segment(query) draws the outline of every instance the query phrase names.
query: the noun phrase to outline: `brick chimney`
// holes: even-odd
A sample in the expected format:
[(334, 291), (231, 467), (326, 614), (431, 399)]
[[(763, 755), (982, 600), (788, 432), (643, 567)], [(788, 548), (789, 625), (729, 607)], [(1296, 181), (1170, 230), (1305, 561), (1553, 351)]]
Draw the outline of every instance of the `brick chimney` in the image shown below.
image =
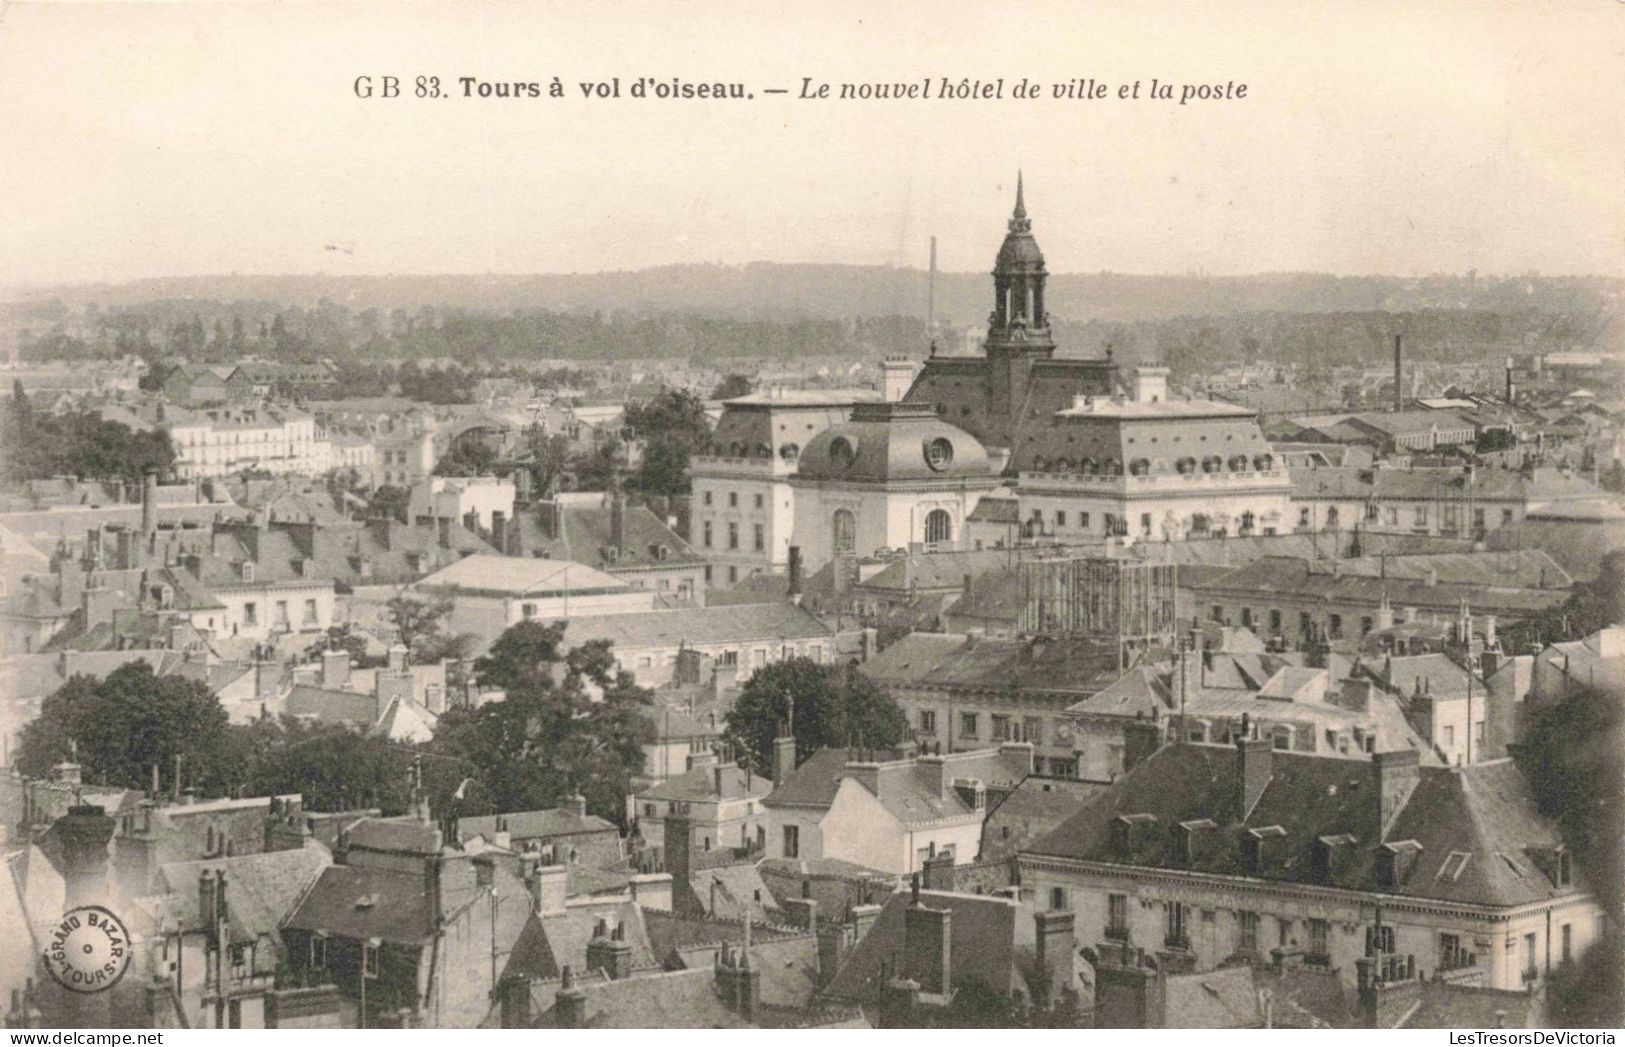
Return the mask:
[(1045, 911), (1034, 913), (1036, 957), (1042, 980), (1042, 1000), (1035, 1001), (1040, 1007), (1053, 1010), (1076, 1004), (1076, 987), (1074, 983), (1073, 958), (1075, 950), (1075, 914), (1070, 911)]
[(625, 939), (625, 926), (619, 924), (611, 930), (605, 920), (600, 919), (586, 949), (586, 961), (588, 973), (602, 971), (612, 980), (626, 979), (632, 972), (632, 947)]
[(335, 689), (345, 689), (350, 682), (351, 664), (349, 652), (341, 649), (323, 651), (321, 663), (321, 684), (324, 688)]
[(1386, 841), (1390, 829), (1405, 806), (1420, 777), (1419, 754), (1414, 748), (1373, 754), (1373, 765), (1380, 805), (1381, 838)]
[(65, 889), (65, 908), (104, 903), (107, 899), (109, 858), (107, 847), (115, 832), (116, 824), (99, 806), (81, 804), (69, 807), (65, 814), (57, 820), (51, 829), (61, 838)]
[(1100, 1028), (1162, 1028), (1166, 1021), (1165, 982), (1159, 971), (1145, 962), (1142, 951), (1124, 943), (1103, 945), (1095, 968), (1095, 1025)]
[(437, 541), (440, 548), (449, 550), (451, 546), (451, 526), (452, 522), (449, 517), (437, 517), (435, 521), (437, 530)]
[(771, 775), (775, 786), (781, 785), (796, 768), (796, 742), (787, 722), (781, 726), (779, 734), (773, 741)]
[(714, 970), (718, 992), (726, 1005), (747, 1020), (754, 1018), (761, 1005), (761, 970), (752, 957), (751, 936), (751, 923), (747, 913), (743, 933), (743, 944), (737, 950), (725, 943), (718, 954)]
[(693, 837), (695, 827), (691, 821), (686, 803), (673, 802), (666, 813), (663, 824), (663, 859), (666, 872), (672, 876), (673, 902), (674, 911), (681, 911), (694, 900), (692, 877), (697, 865)]
[(922, 995), (940, 998), (946, 997), (952, 986), (951, 950), (952, 910), (934, 908), (923, 904), (920, 895), (920, 876), (913, 876), (911, 901), (904, 913), (904, 945), (899, 972), (904, 978), (916, 982)]
[(1242, 737), (1236, 740), (1237, 755), (1235, 789), (1235, 805), (1232, 815), (1236, 821), (1245, 821), (1261, 797), (1272, 776), (1272, 741), (1267, 738)]
[(788, 548), (787, 573), (787, 594), (790, 601), (799, 605), (802, 601), (803, 589), (803, 564), (801, 548), (795, 544)]
[(1356, 960), (1357, 988), (1360, 1015), (1365, 1027), (1376, 1029), (1393, 1029), (1416, 1005), (1421, 995), (1421, 980), (1417, 977), (1414, 955), (1401, 956), (1389, 954), (1363, 957)]
[(157, 472), (149, 469), (144, 473), (143, 480), (141, 515), (141, 528), (144, 535), (155, 535), (157, 528)]
[(505, 512), (498, 510), (491, 513), (491, 543), (498, 552), (505, 555), (508, 551), (507, 540), (507, 521)]
[(561, 981), (555, 997), (555, 1007), (556, 1023), (560, 1028), (577, 1029), (584, 1027), (586, 1019), (586, 993), (576, 985), (572, 966), (564, 965), (561, 970)]
[(610, 545), (619, 552), (626, 549), (626, 519), (627, 507), (624, 493), (617, 485), (610, 493)]
[(955, 859), (951, 852), (941, 852), (928, 857), (922, 864), (922, 876), (924, 889), (932, 891), (951, 892), (955, 890), (955, 877), (954, 873)]
[(527, 886), (531, 892), (533, 911), (541, 916), (565, 911), (568, 895), (568, 868), (565, 864), (537, 865), (527, 879)]

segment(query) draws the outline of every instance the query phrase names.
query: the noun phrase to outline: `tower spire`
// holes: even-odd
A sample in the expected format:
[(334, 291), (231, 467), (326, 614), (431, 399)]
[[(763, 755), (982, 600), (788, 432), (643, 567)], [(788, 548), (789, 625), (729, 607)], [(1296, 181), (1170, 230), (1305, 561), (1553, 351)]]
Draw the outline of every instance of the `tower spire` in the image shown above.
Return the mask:
[(1009, 225), (1009, 230), (1013, 233), (1029, 232), (1031, 227), (1024, 204), (1024, 189), (1022, 172), (1018, 168), (1018, 180), (1015, 207)]

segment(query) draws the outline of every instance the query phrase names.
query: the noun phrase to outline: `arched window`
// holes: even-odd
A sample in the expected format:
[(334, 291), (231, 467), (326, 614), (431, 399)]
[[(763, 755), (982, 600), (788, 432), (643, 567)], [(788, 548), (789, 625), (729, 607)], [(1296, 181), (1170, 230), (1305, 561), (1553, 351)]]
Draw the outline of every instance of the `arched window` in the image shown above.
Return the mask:
[(1054, 467), (1057, 472), (1069, 474), (1075, 472), (1075, 464), (1069, 459), (1063, 457), (1056, 460)]
[(1233, 472), (1242, 472), (1246, 470), (1247, 464), (1247, 459), (1245, 455), (1239, 454), (1231, 456), (1228, 461), (1228, 467)]
[(1266, 453), (1262, 453), (1255, 456), (1253, 460), (1254, 468), (1261, 472), (1266, 472), (1271, 470), (1273, 466), (1273, 455)]
[(771, 446), (766, 443), (759, 443), (756, 448), (756, 456), (759, 458), (771, 458), (773, 453)]
[(780, 447), (780, 456), (784, 461), (792, 463), (798, 459), (799, 455), (799, 448), (797, 444), (793, 443), (786, 443)]
[(1222, 465), (1222, 460), (1220, 456), (1216, 455), (1205, 457), (1202, 463), (1202, 468), (1205, 473), (1213, 473), (1218, 471)]
[(1032, 471), (1041, 473), (1048, 471), (1049, 465), (1048, 460), (1042, 456), (1035, 456), (1032, 461)]
[(832, 523), (833, 549), (837, 555), (855, 553), (856, 539), (856, 522), (854, 513), (847, 509), (837, 509), (833, 515)]
[(744, 443), (736, 442), (730, 445), (729, 452), (731, 457), (740, 458), (745, 457), (746, 449)]
[(1118, 476), (1122, 474), (1122, 465), (1117, 459), (1107, 459), (1103, 464), (1101, 472), (1105, 475), (1110, 476)]
[(1093, 475), (1097, 473), (1099, 468), (1098, 464), (1092, 457), (1086, 456), (1080, 460), (1079, 466), (1080, 472), (1086, 475)]
[(1327, 508), (1325, 520), (1327, 529), (1337, 529), (1339, 522), (1339, 518), (1338, 509), (1334, 506)]
[(950, 515), (946, 510), (937, 509), (930, 512), (925, 518), (925, 532), (924, 537), (927, 544), (952, 541), (952, 524)]
[(1130, 471), (1132, 475), (1139, 476), (1146, 475), (1150, 470), (1150, 460), (1143, 458), (1137, 458), (1130, 463)]
[(1183, 475), (1187, 475), (1191, 473), (1195, 470), (1197, 463), (1195, 458), (1186, 456), (1181, 458), (1176, 461), (1176, 469), (1179, 474)]

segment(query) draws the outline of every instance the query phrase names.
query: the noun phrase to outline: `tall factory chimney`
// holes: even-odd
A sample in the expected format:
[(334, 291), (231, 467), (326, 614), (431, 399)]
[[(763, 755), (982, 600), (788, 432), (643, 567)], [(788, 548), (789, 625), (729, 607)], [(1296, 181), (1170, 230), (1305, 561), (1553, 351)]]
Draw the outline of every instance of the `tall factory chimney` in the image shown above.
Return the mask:
[(1505, 361), (1505, 399), (1510, 404), (1515, 402), (1515, 394), (1514, 371), (1515, 363), (1514, 358), (1509, 356)]
[(1396, 334), (1394, 338), (1394, 398), (1393, 409), (1397, 412), (1403, 410), (1404, 400), (1404, 392), (1402, 383), (1403, 375), (1403, 362), (1402, 335)]

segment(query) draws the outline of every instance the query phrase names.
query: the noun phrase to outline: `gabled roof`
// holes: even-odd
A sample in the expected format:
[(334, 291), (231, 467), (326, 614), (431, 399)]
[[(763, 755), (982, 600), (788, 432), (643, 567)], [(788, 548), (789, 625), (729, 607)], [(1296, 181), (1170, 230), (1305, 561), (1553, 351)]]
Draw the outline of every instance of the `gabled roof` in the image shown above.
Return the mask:
[(1079, 640), (1010, 639), (949, 634), (912, 633), (898, 640), (860, 666), (860, 671), (883, 686), (946, 687), (1011, 692), (1020, 690), (1088, 694), (1108, 686), (1119, 678), (1118, 654), (1112, 647)]
[[(551, 535), (534, 513), (520, 513), (513, 523), (521, 529), (520, 543), (526, 551), (546, 551), (551, 557), (577, 561), (609, 573), (633, 569), (672, 568), (702, 564), (707, 561), (645, 506), (625, 506), (622, 541), (618, 546), (613, 540), (612, 509), (605, 507), (564, 505), (559, 510), (560, 533)], [(613, 559), (607, 551), (614, 547)]]
[(624, 940), (632, 949), (632, 970), (647, 970), (658, 966), (640, 906), (631, 901), (569, 907), (560, 911), (531, 915), (512, 950), (503, 974), (543, 980), (559, 978), (565, 965), (582, 974), (587, 971), (587, 947), (601, 921), (610, 932), (620, 927)]
[(428, 882), (419, 870), (409, 871), (333, 864), (324, 870), (283, 926), (354, 939), (378, 938), (393, 944), (418, 945), (433, 938)]
[(497, 831), (498, 818), (502, 819), (511, 837), (516, 840), (524, 840), (603, 832), (617, 832), (614, 825), (595, 815), (579, 815), (567, 808), (550, 808), (493, 815), (463, 817), (458, 819), (459, 834), (466, 838), (481, 835), (490, 836)]
[[(637, 795), (639, 799), (700, 802), (766, 797), (773, 789), (772, 778), (731, 765), (703, 765), (668, 779)], [(720, 771), (721, 789), (717, 789)]]

